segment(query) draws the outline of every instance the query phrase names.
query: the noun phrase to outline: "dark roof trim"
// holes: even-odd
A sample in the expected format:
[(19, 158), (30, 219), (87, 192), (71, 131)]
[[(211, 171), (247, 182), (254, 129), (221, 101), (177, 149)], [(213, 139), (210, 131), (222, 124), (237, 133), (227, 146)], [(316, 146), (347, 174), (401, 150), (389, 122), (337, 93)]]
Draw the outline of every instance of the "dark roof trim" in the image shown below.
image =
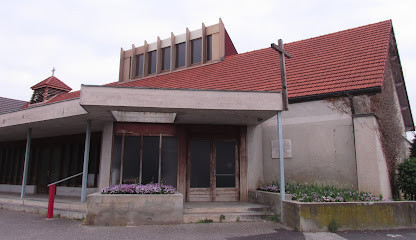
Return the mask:
[(373, 87), (369, 88), (360, 89), (344, 91), (337, 92), (333, 92), (322, 94), (313, 95), (289, 98), (289, 103), (295, 103), (311, 101), (320, 100), (327, 98), (339, 97), (353, 95), (373, 94), (380, 93), (382, 88), (380, 87)]

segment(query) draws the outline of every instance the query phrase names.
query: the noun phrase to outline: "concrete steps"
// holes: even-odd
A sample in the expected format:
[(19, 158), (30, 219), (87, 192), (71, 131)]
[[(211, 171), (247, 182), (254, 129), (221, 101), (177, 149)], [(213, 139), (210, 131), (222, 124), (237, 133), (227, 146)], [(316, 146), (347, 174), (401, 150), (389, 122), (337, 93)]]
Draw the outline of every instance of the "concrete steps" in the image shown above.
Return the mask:
[(264, 221), (267, 216), (274, 215), (270, 212), (270, 208), (267, 206), (255, 203), (243, 202), (193, 202), (189, 203), (185, 203), (183, 213), (183, 223), (194, 223), (203, 222), (207, 220), (214, 222), (243, 222)]
[[(28, 212), (42, 214), (47, 214), (48, 205), (48, 201), (35, 199), (20, 199), (4, 197), (0, 197), (0, 208), (5, 209), (17, 211)], [(84, 219), (86, 216), (86, 204), (78, 202), (66, 202), (57, 200), (54, 204), (54, 216), (67, 218), (74, 219)]]

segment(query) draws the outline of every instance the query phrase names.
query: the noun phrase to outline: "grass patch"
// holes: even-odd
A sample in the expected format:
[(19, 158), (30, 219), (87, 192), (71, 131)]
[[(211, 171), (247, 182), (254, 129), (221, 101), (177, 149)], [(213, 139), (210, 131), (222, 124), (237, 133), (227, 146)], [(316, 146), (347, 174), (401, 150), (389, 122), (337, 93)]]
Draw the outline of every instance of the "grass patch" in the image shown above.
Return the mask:
[(197, 223), (213, 223), (213, 221), (214, 220), (210, 219), (204, 218), (206, 219), (201, 219), (196, 222)]
[[(377, 196), (367, 192), (359, 192), (350, 188), (344, 187), (339, 187), (332, 185), (324, 185), (312, 183), (305, 184), (301, 183), (287, 183), (285, 187), (285, 192), (292, 195), (292, 199), (301, 202), (345, 202), (368, 201), (380, 201), (384, 198), (381, 195)], [(280, 192), (280, 188), (278, 183), (272, 182), (273, 183), (265, 184), (257, 190), (272, 192)]]
[(225, 216), (222, 214), (221, 213), (219, 220), (221, 224), (224, 219), (225, 221)]
[(280, 216), (276, 214), (274, 215), (272, 215), (266, 216), (266, 220), (276, 222), (276, 223), (280, 221)]

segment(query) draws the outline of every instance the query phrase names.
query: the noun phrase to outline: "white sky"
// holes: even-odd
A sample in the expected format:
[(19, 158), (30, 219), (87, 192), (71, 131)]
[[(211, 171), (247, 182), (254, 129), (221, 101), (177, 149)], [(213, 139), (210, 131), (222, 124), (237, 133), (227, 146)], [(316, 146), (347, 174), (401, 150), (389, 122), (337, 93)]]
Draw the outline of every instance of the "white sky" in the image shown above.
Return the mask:
[(52, 67), (56, 68), (55, 76), (75, 90), (79, 89), (81, 84), (103, 84), (118, 81), (118, 74), (120, 47), (130, 49), (132, 43), (139, 47), (146, 39), (149, 43), (155, 41), (158, 35), (163, 39), (169, 37), (171, 32), (178, 34), (184, 33), (186, 26), (193, 30), (201, 27), (202, 21), (207, 25), (217, 24), (220, 16), (239, 53), (267, 47), (281, 37), (286, 43), (386, 20), (392, 19), (408, 93), (413, 113), (416, 114), (416, 1), (408, 0), (387, 1), (383, 0), (314, 1), (310, 0), (289, 1), (275, 0), (240, 0), (236, 1), (216, 0), (201, 1), (193, 0), (167, 1), (148, 1), (121, 0), (117, 1), (95, 0), (48, 1), (44, 0), (20, 1), (1, 0), (0, 17), (0, 96), (28, 101), (32, 93), (30, 87), (50, 76)]

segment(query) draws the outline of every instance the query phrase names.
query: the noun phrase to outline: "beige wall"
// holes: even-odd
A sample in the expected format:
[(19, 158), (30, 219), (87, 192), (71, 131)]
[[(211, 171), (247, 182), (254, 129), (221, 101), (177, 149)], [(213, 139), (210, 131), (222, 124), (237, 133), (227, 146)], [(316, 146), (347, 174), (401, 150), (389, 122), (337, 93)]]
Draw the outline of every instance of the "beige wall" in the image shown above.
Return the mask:
[[(348, 100), (343, 98), (336, 101), (330, 101), (324, 100), (290, 104), (289, 111), (283, 112), (283, 139), (291, 139), (292, 147), (292, 158), (285, 159), (285, 176), (287, 181), (294, 181), (327, 183), (339, 185), (346, 185), (357, 188), (357, 174), (354, 147), (354, 140), (352, 122)], [(277, 140), (277, 118), (275, 116), (262, 124), (264, 171), (264, 176), (265, 180), (278, 180), (280, 171), (279, 166), (279, 159), (272, 159), (271, 140)]]
[(374, 194), (382, 194), (384, 198), (390, 198), (392, 197), (386, 161), (383, 151), (380, 136), (379, 128), (375, 115), (365, 115), (363, 116), (358, 116), (354, 117), (355, 142), (356, 144), (357, 171), (358, 175), (358, 186), (360, 191), (372, 192)]
[(248, 190), (254, 190), (258, 188), (263, 178), (263, 160), (262, 137), (262, 129), (261, 125), (252, 125), (247, 127), (247, 176)]

